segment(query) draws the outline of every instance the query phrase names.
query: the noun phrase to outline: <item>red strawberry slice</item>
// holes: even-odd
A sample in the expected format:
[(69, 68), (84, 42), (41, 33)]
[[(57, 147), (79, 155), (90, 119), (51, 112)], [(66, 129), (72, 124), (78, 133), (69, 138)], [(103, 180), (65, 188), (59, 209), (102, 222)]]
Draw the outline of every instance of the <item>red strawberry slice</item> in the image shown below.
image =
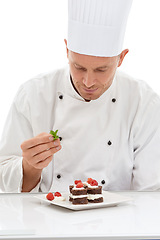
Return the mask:
[(46, 197), (47, 199), (51, 201), (54, 200), (54, 197), (53, 193), (49, 192)]
[(83, 187), (83, 183), (82, 182), (78, 182), (76, 186), (76, 188), (82, 188)]
[(77, 185), (79, 182), (83, 182), (80, 180), (75, 180), (75, 182), (73, 182)]
[(91, 183), (93, 179), (92, 178), (88, 178), (87, 183), (91, 184), (89, 183)]
[(92, 186), (98, 186), (98, 182), (95, 180), (91, 180), (93, 181), (89, 184)]
[(54, 195), (56, 197), (61, 197), (62, 196), (60, 192), (55, 192)]

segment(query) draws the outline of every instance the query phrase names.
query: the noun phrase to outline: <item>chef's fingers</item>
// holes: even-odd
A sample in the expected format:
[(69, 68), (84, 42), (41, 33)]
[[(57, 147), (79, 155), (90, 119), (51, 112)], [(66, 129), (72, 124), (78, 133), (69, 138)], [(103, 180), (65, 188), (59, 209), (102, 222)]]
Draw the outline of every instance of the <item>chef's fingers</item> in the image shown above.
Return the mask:
[(58, 139), (56, 140), (55, 140), (51, 142), (43, 144), (37, 145), (35, 147), (28, 149), (28, 151), (30, 155), (31, 156), (33, 157), (34, 156), (47, 150), (47, 151), (52, 148), (60, 146), (60, 140)]
[(27, 149), (23, 149), (22, 155), (25, 159), (29, 159), (45, 151), (47, 151), (53, 148), (60, 146), (60, 140), (58, 139), (53, 141), (52, 142), (43, 144), (37, 145), (34, 147)]
[[(37, 168), (37, 164), (40, 162), (45, 161), (46, 159), (51, 157), (51, 161), (52, 159), (54, 154), (62, 148), (60, 144), (59, 146), (51, 148), (48, 150), (46, 150), (32, 157), (33, 156), (28, 155), (27, 151), (25, 152), (23, 152), (23, 157), (25, 160), (26, 161), (27, 161), (29, 165), (31, 165), (35, 168)], [(42, 163), (41, 165), (43, 165)]]
[(36, 155), (33, 157), (31, 158), (34, 160), (31, 160), (35, 163), (41, 162), (42, 161), (51, 156), (53, 157), (54, 154), (62, 148), (60, 144), (59, 146), (52, 148)]
[(24, 150), (29, 149), (40, 144), (48, 143), (52, 141), (53, 141), (53, 136), (50, 134), (46, 133), (42, 133), (40, 134), (35, 137), (25, 141), (21, 144), (21, 149)]
[(42, 169), (48, 166), (51, 161), (52, 161), (53, 155), (50, 156), (44, 160), (37, 163), (35, 166), (36, 169)]

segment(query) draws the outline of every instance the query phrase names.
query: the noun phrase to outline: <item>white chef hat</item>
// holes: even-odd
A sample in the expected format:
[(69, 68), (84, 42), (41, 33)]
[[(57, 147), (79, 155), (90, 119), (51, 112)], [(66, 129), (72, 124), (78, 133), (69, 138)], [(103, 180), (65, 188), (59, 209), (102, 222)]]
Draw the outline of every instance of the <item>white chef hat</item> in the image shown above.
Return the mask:
[(133, 0), (68, 0), (68, 47), (71, 51), (76, 52), (82, 54), (96, 56), (102, 56), (107, 57), (116, 56), (121, 53), (123, 47), (123, 43), (127, 21), (129, 13), (130, 8)]

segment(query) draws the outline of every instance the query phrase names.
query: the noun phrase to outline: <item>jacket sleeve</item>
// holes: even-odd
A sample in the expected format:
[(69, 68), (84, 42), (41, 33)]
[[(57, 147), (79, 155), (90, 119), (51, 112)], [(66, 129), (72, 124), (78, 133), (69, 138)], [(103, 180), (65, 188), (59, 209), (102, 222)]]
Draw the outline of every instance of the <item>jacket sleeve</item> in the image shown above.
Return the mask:
[[(20, 146), (22, 142), (28, 139), (33, 137), (33, 133), (32, 128), (30, 122), (30, 112), (29, 105), (27, 102), (27, 98), (23, 87), (21, 87), (18, 92), (12, 104), (4, 126), (0, 144), (0, 190), (3, 192), (10, 192), (12, 193), (17, 192), (21, 192), (22, 182), (23, 178), (22, 159), (22, 152)], [(38, 191), (38, 186), (31, 191)]]
[(141, 191), (144, 190), (160, 190), (160, 100), (159, 96), (149, 90), (148, 89), (147, 95), (143, 96), (140, 102), (139, 110), (136, 119), (136, 126), (134, 129), (133, 139), (134, 153), (134, 160), (133, 158), (134, 163), (133, 172), (132, 185), (132, 189)]

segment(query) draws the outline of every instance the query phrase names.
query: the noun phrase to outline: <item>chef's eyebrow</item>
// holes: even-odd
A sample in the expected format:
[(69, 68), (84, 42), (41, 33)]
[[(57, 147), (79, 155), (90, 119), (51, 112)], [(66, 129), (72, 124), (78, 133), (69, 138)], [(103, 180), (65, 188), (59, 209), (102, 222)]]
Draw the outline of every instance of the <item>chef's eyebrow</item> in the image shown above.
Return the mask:
[[(100, 66), (94, 69), (94, 70), (101, 69), (105, 69), (109, 66), (106, 65), (102, 65), (104, 66)], [(75, 62), (73, 63), (78, 67), (86, 69), (85, 68), (85, 67)]]
[(74, 65), (75, 65), (79, 67), (84, 68), (84, 67), (75, 62), (74, 61)]

